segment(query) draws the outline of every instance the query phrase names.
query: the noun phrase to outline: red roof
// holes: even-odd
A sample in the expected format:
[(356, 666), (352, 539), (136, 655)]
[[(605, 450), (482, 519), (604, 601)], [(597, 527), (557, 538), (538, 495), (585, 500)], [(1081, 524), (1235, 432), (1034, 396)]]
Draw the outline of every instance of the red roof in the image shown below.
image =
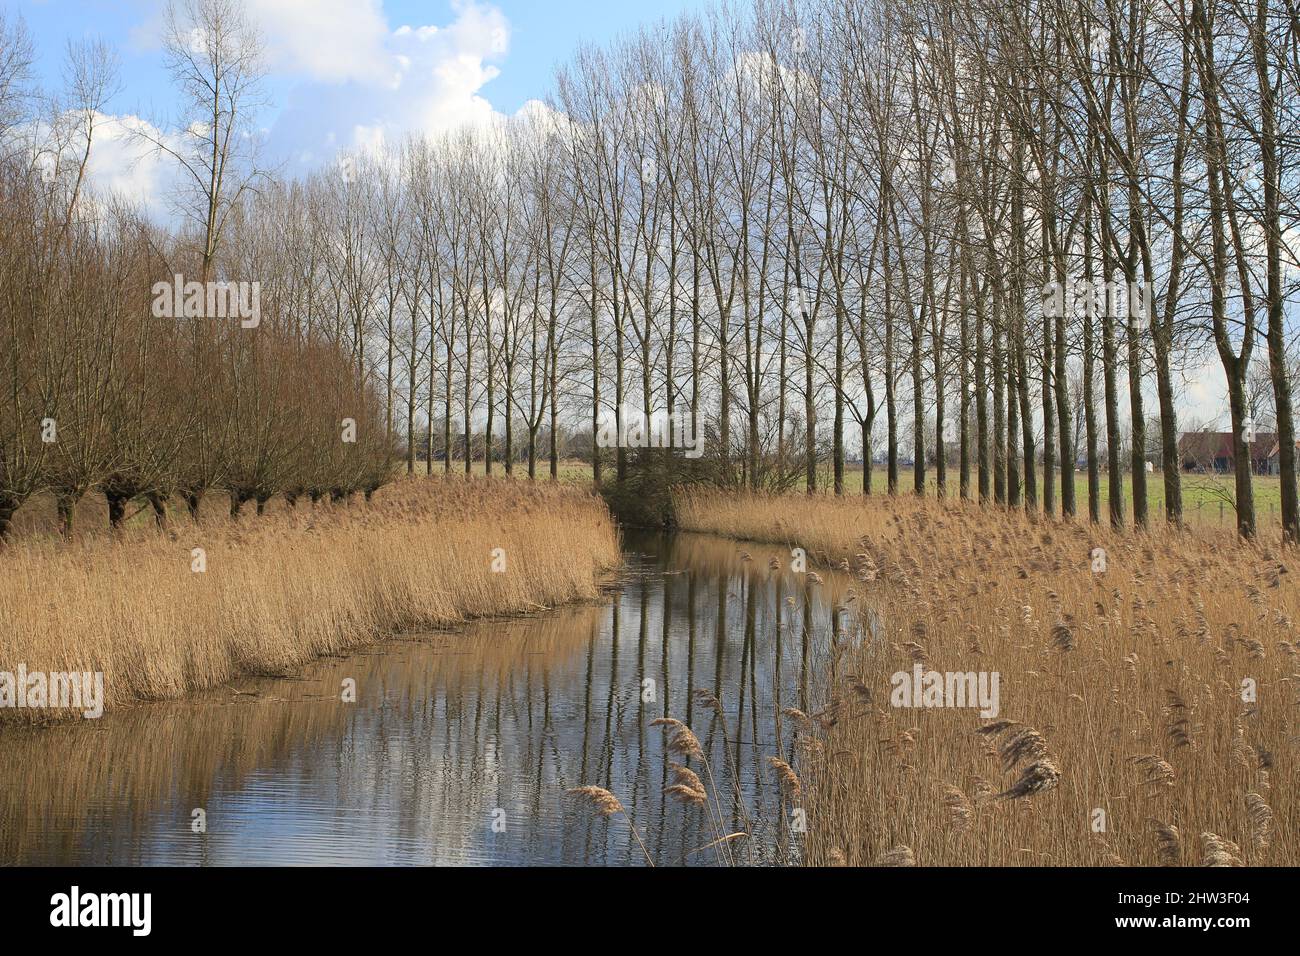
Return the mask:
[[(1231, 459), (1235, 457), (1233, 432), (1185, 432), (1179, 443), (1179, 454), (1181, 459), (1209, 463), (1222, 458)], [(1275, 433), (1257, 432), (1251, 447), (1251, 458), (1257, 460), (1271, 457), (1277, 447), (1277, 437)]]

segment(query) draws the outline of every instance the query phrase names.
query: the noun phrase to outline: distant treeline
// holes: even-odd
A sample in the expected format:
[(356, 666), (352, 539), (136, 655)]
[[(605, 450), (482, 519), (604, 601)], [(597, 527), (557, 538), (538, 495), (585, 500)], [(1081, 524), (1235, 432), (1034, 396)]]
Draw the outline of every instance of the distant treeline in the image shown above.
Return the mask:
[[(179, 237), (169, 240), (101, 200), (91, 216), (77, 196), (110, 68), (95, 47), (72, 57), (70, 102), (47, 124), (56, 147), (29, 148), (11, 172), (5, 219), (23, 238), (4, 249), (6, 386), (0, 501), (13, 503), (43, 484), (70, 499), (92, 486), (112, 493), (195, 495), (215, 486), (255, 498), (280, 490), (351, 491), (380, 481), (389, 448), (405, 447), (407, 469), (526, 463), (557, 473), (564, 432), (588, 434), (595, 481), (625, 483), (641, 454), (623, 439), (629, 420), (691, 422), (709, 465), (680, 471), (747, 488), (816, 487), (828, 463), (837, 494), (855, 445), (869, 461), (884, 451), (887, 491), (937, 492), (1113, 524), (1149, 524), (1148, 480), (1161, 480), (1166, 520), (1183, 521), (1178, 441), (1184, 392), (1214, 365), (1222, 370), (1237, 465), (1234, 497), (1240, 534), (1256, 532), (1248, 439), (1265, 415), (1278, 443), (1284, 531), (1300, 536), (1293, 406), (1300, 178), (1300, 8), (1295, 0), (1187, 3), (964, 0), (762, 0), (656, 23), (604, 47), (584, 47), (558, 71), (552, 96), (499, 123), (387, 144), (286, 183), (257, 166), (254, 123), (263, 61), (255, 26), (241, 0), (184, 0), (167, 8), (165, 62), (198, 123), (135, 134), (185, 170)], [(176, 274), (260, 284), (261, 324), (151, 318), (143, 290)], [(0, 115), (15, 129), (20, 82), (0, 78)], [(47, 416), (60, 421), (60, 444), (41, 446), (38, 425)], [(336, 442), (342, 417), (356, 419), (360, 444)], [(1075, 462), (1087, 467), (1087, 504), (1075, 500)], [(10, 27), (5, 49), (22, 51), (21, 31)], [(22, 55), (0, 56), (15, 78)]]

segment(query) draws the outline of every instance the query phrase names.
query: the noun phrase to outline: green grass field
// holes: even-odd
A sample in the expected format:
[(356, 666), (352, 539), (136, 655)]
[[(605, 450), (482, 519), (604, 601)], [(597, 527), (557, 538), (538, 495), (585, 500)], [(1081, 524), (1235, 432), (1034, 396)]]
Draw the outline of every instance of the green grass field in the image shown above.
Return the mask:
[[(1232, 475), (1204, 475), (1185, 473), (1181, 476), (1185, 517), (1189, 523), (1231, 526), (1234, 522), (1234, 484)], [(1280, 479), (1272, 476), (1256, 476), (1252, 483), (1259, 524), (1277, 523), (1280, 506)], [(1147, 494), (1149, 513), (1154, 518), (1162, 515), (1165, 507), (1164, 474), (1156, 472), (1148, 475)], [(591, 479), (591, 465), (585, 462), (567, 460), (560, 463), (561, 481), (584, 482)], [(861, 465), (847, 465), (845, 477), (845, 494), (862, 494), (863, 472)], [(1088, 503), (1087, 472), (1076, 472), (1075, 477), (1076, 499), (1079, 512), (1086, 515)], [(888, 474), (883, 465), (873, 468), (873, 491), (884, 493)], [(833, 471), (827, 463), (819, 471), (819, 487), (828, 494), (831, 490)], [(1125, 514), (1132, 515), (1132, 485), (1127, 473), (1123, 481)], [(900, 491), (909, 492), (913, 486), (911, 467), (900, 467)], [(1109, 493), (1105, 471), (1101, 475), (1100, 499), (1103, 516), (1108, 509)], [(959, 474), (956, 468), (950, 468), (948, 479), (949, 494), (957, 494)], [(927, 471), (927, 493), (933, 495), (937, 489), (934, 468)], [(549, 477), (549, 462), (539, 462), (538, 478)], [(483, 462), (475, 462), (473, 474), (483, 475)], [(515, 477), (526, 477), (526, 468), (516, 467)], [(454, 473), (463, 474), (463, 463), (454, 462)], [(504, 475), (502, 466), (497, 462), (493, 474)], [(606, 464), (606, 475), (613, 475), (613, 462)], [(1056, 479), (1058, 508), (1060, 480), (1059, 472)], [(1038, 478), (1041, 486), (1042, 473), (1040, 468)]]
[[(1232, 475), (1204, 475), (1185, 473), (1181, 476), (1185, 517), (1189, 523), (1231, 526), (1234, 522), (1234, 484)], [(1280, 506), (1280, 479), (1272, 476), (1255, 476), (1253, 489), (1259, 524), (1277, 523)], [(1148, 475), (1147, 494), (1149, 513), (1154, 518), (1162, 515), (1165, 507), (1164, 474), (1156, 472)], [(560, 481), (585, 482), (591, 480), (591, 466), (587, 462), (567, 460), (560, 462)], [(863, 472), (861, 465), (847, 465), (845, 477), (845, 494), (862, 494)], [(1079, 513), (1086, 514), (1088, 503), (1087, 472), (1076, 472), (1075, 477), (1076, 499)], [(873, 468), (873, 492), (882, 493), (886, 490), (887, 472), (883, 465)], [(819, 487), (827, 494), (832, 488), (833, 472), (828, 463), (819, 470)], [(899, 480), (901, 492), (911, 492), (913, 476), (910, 467), (900, 467)], [(1126, 516), (1132, 515), (1132, 485), (1127, 473), (1123, 483)], [(1100, 499), (1103, 516), (1108, 509), (1109, 493), (1105, 471), (1101, 475)], [(948, 479), (949, 494), (957, 494), (959, 474), (956, 468), (950, 468)], [(937, 489), (934, 468), (927, 470), (927, 493), (933, 495)], [(549, 478), (549, 461), (541, 461), (538, 468), (538, 479)], [(479, 476), (484, 473), (483, 462), (474, 462), (473, 474)], [(453, 462), (453, 474), (464, 474), (463, 462)], [(516, 466), (515, 478), (526, 478), (526, 466)], [(494, 465), (494, 475), (505, 476), (503, 467), (499, 462)], [(606, 462), (606, 476), (613, 476), (613, 462)], [(1059, 472), (1056, 479), (1058, 507), (1060, 481)], [(1042, 469), (1038, 473), (1041, 494)], [(972, 484), (977, 479), (972, 472)]]
[[(1231, 525), (1234, 521), (1234, 483), (1232, 475), (1206, 475), (1183, 473), (1181, 484), (1184, 512), (1188, 523), (1219, 524)], [(1278, 522), (1281, 486), (1279, 477), (1257, 475), (1252, 482), (1257, 518), (1260, 523)], [(1164, 477), (1161, 472), (1147, 475), (1147, 496), (1149, 512), (1153, 517), (1163, 514), (1165, 503)], [(1088, 505), (1088, 477), (1086, 472), (1076, 472), (1075, 490), (1078, 512), (1086, 514)], [(859, 466), (846, 466), (845, 489), (848, 494), (861, 494), (864, 470)], [(873, 492), (883, 492), (887, 482), (887, 471), (882, 465), (873, 468)], [(1125, 474), (1123, 483), (1125, 514), (1132, 515), (1132, 483), (1129, 475)], [(1104, 516), (1109, 506), (1109, 492), (1106, 472), (1102, 471), (1100, 489), (1101, 510)], [(899, 485), (901, 490), (907, 492), (913, 488), (912, 468), (900, 468)], [(948, 476), (949, 495), (958, 490), (959, 472), (951, 467)], [(832, 469), (825, 467), (818, 482), (828, 490), (832, 484)], [(926, 476), (928, 494), (936, 493), (935, 471), (931, 467)], [(1055, 480), (1059, 508), (1060, 473)], [(1040, 468), (1038, 475), (1040, 497), (1042, 473)], [(978, 480), (972, 470), (972, 486)]]
[[(1181, 482), (1185, 518), (1189, 524), (1230, 527), (1235, 523), (1234, 484), (1232, 475), (1204, 475), (1184, 473)], [(1279, 523), (1281, 479), (1271, 476), (1256, 476), (1252, 482), (1258, 522), (1262, 526)], [(1164, 480), (1161, 471), (1148, 475), (1147, 494), (1149, 514), (1154, 519), (1163, 515), (1165, 504)], [(560, 467), (561, 480), (590, 481), (591, 469), (589, 463), (565, 460)], [(861, 494), (863, 485), (862, 465), (847, 465), (845, 477), (845, 493), (851, 495)], [(1088, 481), (1086, 472), (1076, 472), (1075, 479), (1077, 510), (1086, 515), (1088, 506)], [(886, 490), (887, 473), (883, 465), (873, 468), (873, 492), (880, 494)], [(827, 463), (819, 471), (819, 489), (829, 494), (833, 481), (833, 470)], [(1125, 515), (1132, 517), (1132, 485), (1127, 473), (1123, 483)], [(911, 492), (913, 478), (911, 468), (900, 468), (899, 483), (901, 492)], [(1109, 493), (1106, 475), (1103, 470), (1100, 489), (1101, 511), (1105, 516), (1109, 505)], [(954, 495), (958, 492), (959, 471), (950, 467), (948, 478), (949, 495)], [(937, 490), (935, 473), (932, 467), (926, 472), (927, 494), (934, 495)], [(1056, 478), (1058, 509), (1060, 481), (1059, 472)], [(482, 462), (476, 464), (475, 473), (482, 474)], [(606, 468), (606, 474), (612, 474), (613, 466), (610, 462)], [(539, 477), (547, 477), (546, 469), (539, 469)], [(1041, 494), (1042, 469), (1038, 473)], [(972, 484), (977, 480), (972, 472)]]

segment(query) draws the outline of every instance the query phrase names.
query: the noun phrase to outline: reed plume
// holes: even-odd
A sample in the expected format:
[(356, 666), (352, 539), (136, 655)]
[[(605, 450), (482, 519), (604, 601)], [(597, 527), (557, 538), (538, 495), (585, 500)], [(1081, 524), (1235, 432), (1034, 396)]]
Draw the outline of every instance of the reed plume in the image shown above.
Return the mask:
[(1246, 793), (1246, 800), (1249, 819), (1251, 824), (1253, 844), (1256, 849), (1263, 850), (1268, 848), (1274, 838), (1274, 814), (1268, 804), (1260, 794), (1254, 791)]
[(621, 815), (641, 850), (648, 865), (653, 868), (655, 865), (639, 832), (622, 804), (611, 791), (597, 786), (587, 785), (566, 790), (568, 794), (577, 798), (598, 813), (602, 817), (607, 819), (616, 815)]
[(798, 776), (788, 763), (776, 757), (768, 757), (768, 763), (773, 768), (783, 791), (790, 800), (798, 800), (802, 794), (802, 786)]
[(679, 764), (671, 763), (670, 767), (674, 776), (673, 783), (665, 789), (665, 793), (678, 801), (689, 805), (702, 806), (707, 806), (708, 795), (700, 778), (691, 769)]
[(1176, 774), (1173, 767), (1162, 758), (1154, 754), (1131, 756), (1130, 761), (1142, 770), (1144, 783), (1151, 787), (1158, 788), (1174, 788), (1176, 781)]
[(651, 721), (651, 726), (663, 726), (669, 735), (667, 748), (670, 753), (689, 758), (704, 760), (704, 753), (698, 739), (688, 726), (676, 719), (664, 717)]
[(1201, 832), (1200, 837), (1202, 848), (1202, 866), (1215, 868), (1228, 867), (1236, 867), (1244, 865), (1240, 857), (1240, 848), (1234, 843), (1223, 838), (1212, 832)]
[(952, 829), (959, 834), (966, 832), (970, 828), (974, 814), (974, 807), (964, 792), (955, 786), (946, 783), (943, 787), (943, 802), (948, 811)]
[(1153, 819), (1151, 822), (1155, 831), (1157, 844), (1157, 856), (1161, 866), (1171, 867), (1179, 864), (1182, 853), (1181, 836), (1177, 827)]
[(916, 867), (916, 862), (912, 849), (905, 845), (899, 845), (886, 852), (877, 858), (873, 864), (877, 867)]
[(1050, 760), (1044, 759), (1031, 764), (1022, 771), (1021, 776), (1013, 786), (997, 795), (1001, 799), (1017, 799), (1032, 796), (1052, 790), (1058, 785), (1061, 775), (1060, 770)]
[(583, 786), (569, 789), (568, 793), (580, 799), (602, 816), (607, 818), (625, 812), (624, 807), (611, 791), (595, 786)]

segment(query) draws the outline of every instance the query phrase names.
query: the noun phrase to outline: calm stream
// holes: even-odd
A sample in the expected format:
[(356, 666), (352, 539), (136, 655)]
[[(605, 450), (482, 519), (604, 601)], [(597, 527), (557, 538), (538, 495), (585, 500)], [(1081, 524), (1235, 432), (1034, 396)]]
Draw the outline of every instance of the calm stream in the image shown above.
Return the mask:
[[(789, 572), (789, 551), (698, 536), (625, 535), (626, 564), (601, 601), (508, 621), (486, 621), (453, 631), (409, 635), (315, 662), (294, 675), (247, 680), (175, 703), (152, 704), (37, 730), (0, 727), (0, 864), (57, 865), (495, 864), (644, 865), (645, 857), (622, 817), (604, 820), (564, 792), (586, 783), (609, 788), (624, 803), (656, 865), (717, 864), (716, 830), (703, 810), (664, 797), (671, 780), (664, 732), (650, 722), (666, 714), (691, 724), (709, 757), (727, 828), (754, 834), (729, 844), (738, 862), (783, 863), (797, 860), (798, 838), (790, 833), (791, 805), (781, 795), (767, 757), (794, 761), (795, 725), (781, 709), (815, 710), (831, 644), (861, 638), (849, 580), (829, 574), (820, 586)], [(722, 702), (726, 722), (700, 703), (696, 690), (713, 692)], [(340, 700), (346, 678), (356, 680), (357, 702)], [(194, 832), (195, 809), (206, 814), (206, 832)]]

